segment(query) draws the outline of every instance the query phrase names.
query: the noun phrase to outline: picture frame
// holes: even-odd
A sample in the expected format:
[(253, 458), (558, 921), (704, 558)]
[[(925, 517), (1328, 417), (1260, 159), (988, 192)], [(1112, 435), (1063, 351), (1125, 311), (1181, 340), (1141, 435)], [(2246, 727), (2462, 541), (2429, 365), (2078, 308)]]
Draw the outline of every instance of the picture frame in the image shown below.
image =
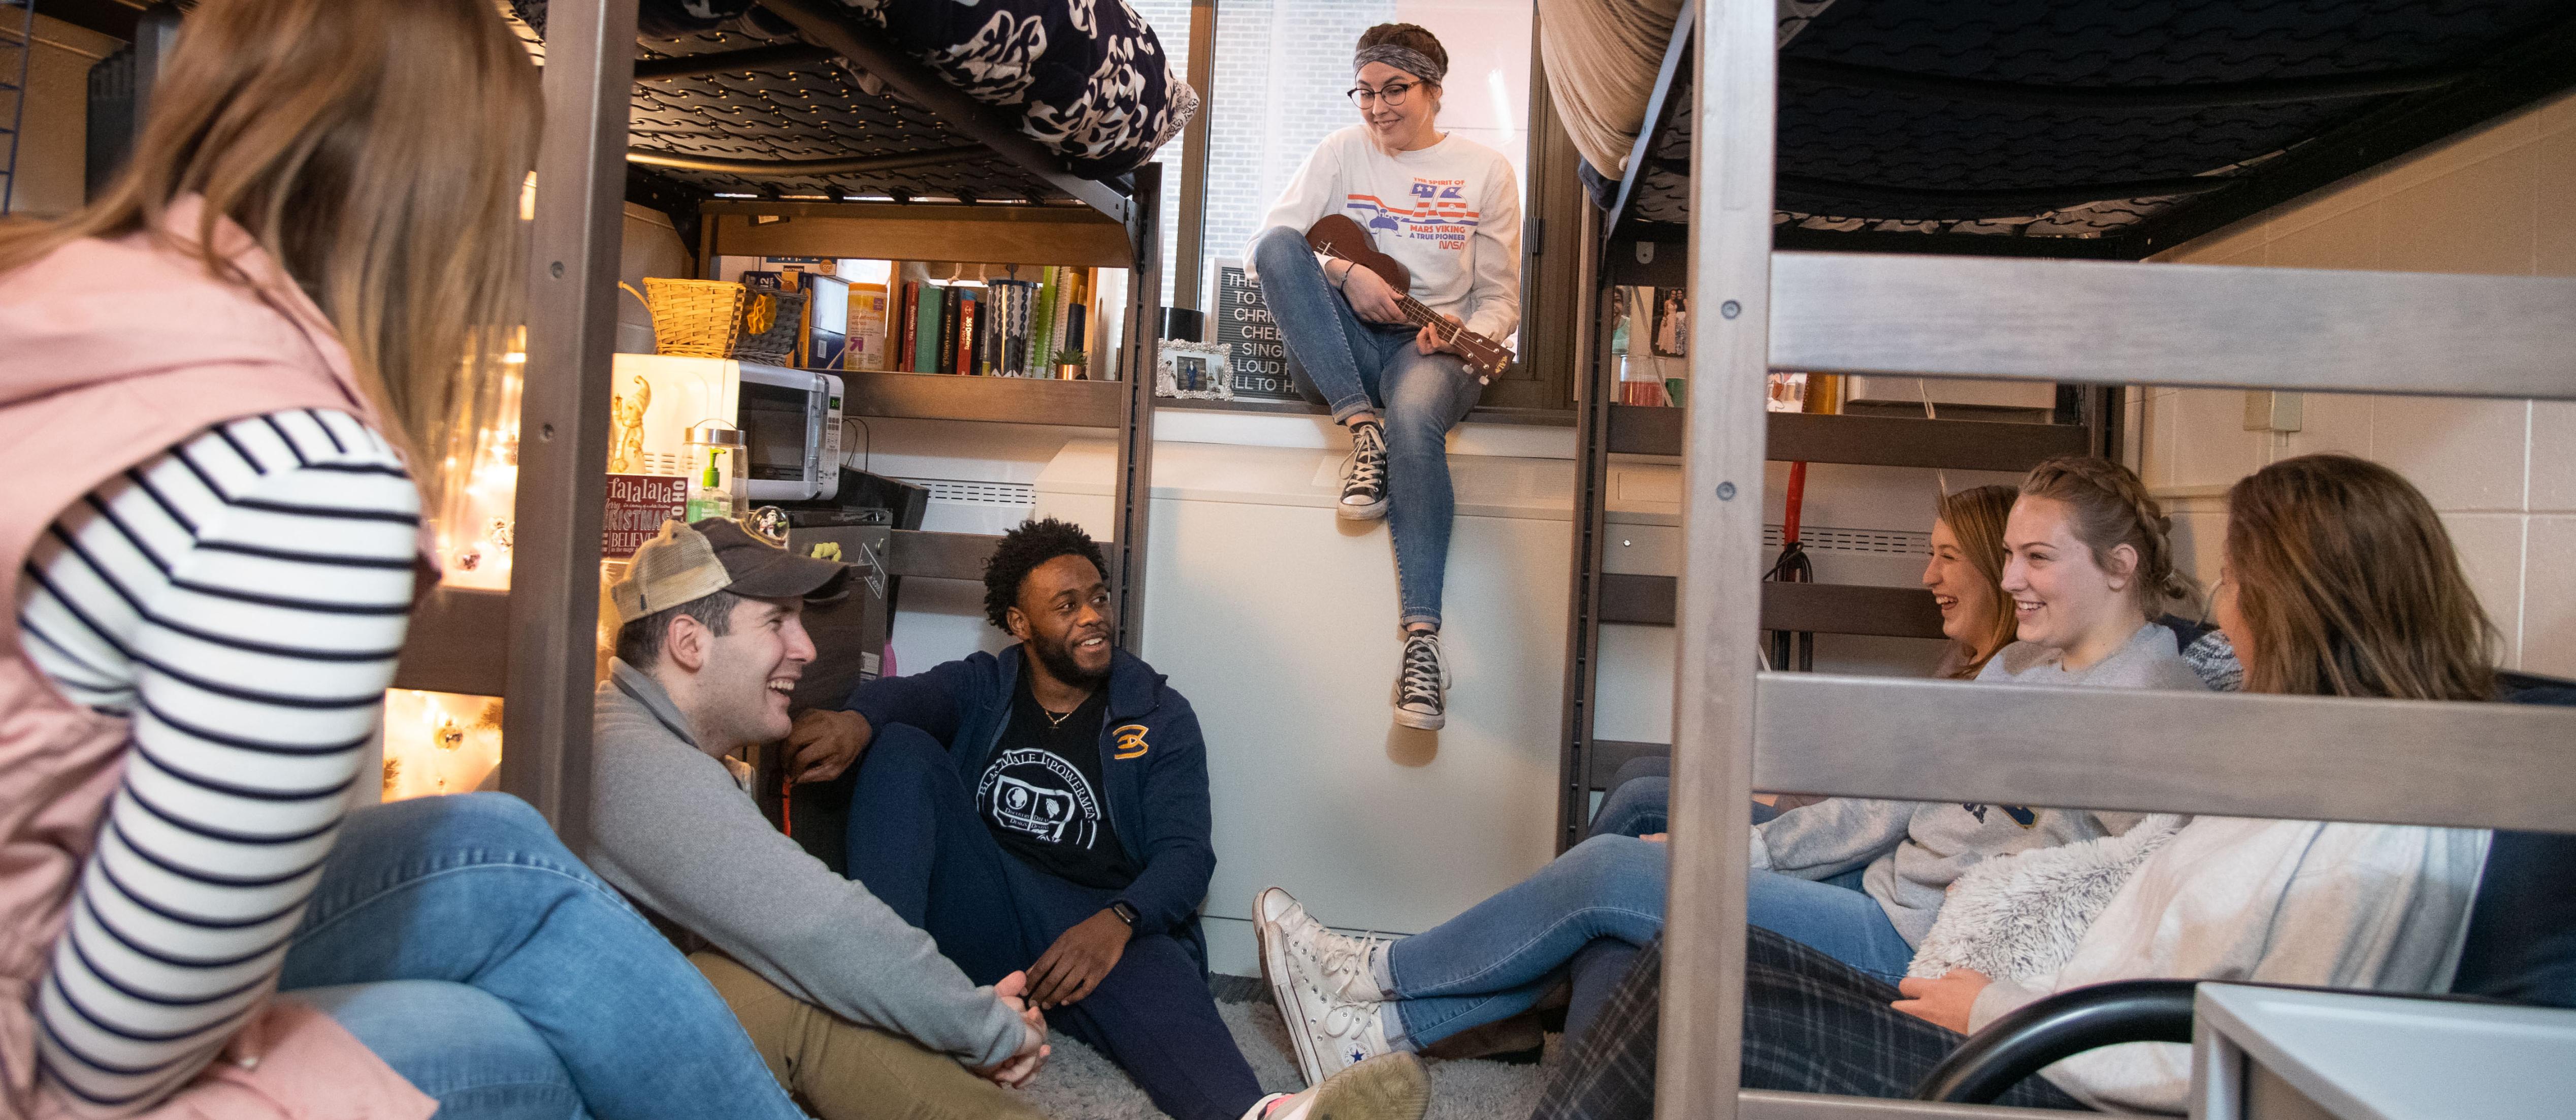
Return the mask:
[(1232, 343), (1209, 343), (1177, 339), (1163, 339), (1158, 342), (1155, 390), (1157, 397), (1229, 401), (1233, 399)]
[(1653, 289), (1654, 304), (1651, 319), (1650, 350), (1653, 355), (1664, 357), (1686, 357), (1688, 336), (1688, 295), (1686, 289), (1674, 288)]

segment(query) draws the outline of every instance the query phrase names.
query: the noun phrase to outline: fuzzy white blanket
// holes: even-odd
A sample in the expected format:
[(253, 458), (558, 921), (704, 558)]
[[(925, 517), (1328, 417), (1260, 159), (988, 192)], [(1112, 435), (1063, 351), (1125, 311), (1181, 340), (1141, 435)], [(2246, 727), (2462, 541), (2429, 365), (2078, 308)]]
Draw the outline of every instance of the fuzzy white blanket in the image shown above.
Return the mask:
[(2124, 834), (1994, 857), (1979, 862), (1955, 881), (1932, 927), (1919, 944), (1908, 975), (1933, 979), (1959, 968), (1973, 969), (1993, 978), (2025, 981), (2053, 973), (2071, 957), (2086, 931), (2146, 858), (2171, 839), (2190, 818), (2171, 814), (2147, 815)]

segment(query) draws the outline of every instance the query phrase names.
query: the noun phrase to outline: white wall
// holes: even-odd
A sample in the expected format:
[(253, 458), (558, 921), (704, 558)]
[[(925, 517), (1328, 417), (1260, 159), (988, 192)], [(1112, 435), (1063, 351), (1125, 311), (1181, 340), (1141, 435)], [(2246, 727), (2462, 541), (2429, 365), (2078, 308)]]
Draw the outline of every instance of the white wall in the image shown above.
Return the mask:
[[(2204, 580), (2216, 573), (2225, 486), (2270, 462), (2304, 453), (2339, 451), (2372, 458), (2402, 472), (2440, 509), (2484, 605), (2504, 632), (2503, 665), (2541, 673), (2576, 677), (2576, 429), (2576, 403), (2306, 394), (2302, 431), (2280, 434), (2243, 431), (2244, 392), (2151, 388), (2133, 398), (2146, 483), (2178, 509), (2177, 524)], [(2158, 259), (2209, 264), (2507, 275), (2576, 276), (2576, 93), (2508, 117), (2189, 243)]]
[[(694, 278), (691, 247), (684, 245), (669, 217), (651, 208), (628, 202), (623, 205), (621, 240), (620, 281), (642, 293), (645, 277)], [(620, 352), (653, 354), (656, 345), (650, 310), (643, 301), (621, 292), (616, 296), (618, 312), (617, 348)]]

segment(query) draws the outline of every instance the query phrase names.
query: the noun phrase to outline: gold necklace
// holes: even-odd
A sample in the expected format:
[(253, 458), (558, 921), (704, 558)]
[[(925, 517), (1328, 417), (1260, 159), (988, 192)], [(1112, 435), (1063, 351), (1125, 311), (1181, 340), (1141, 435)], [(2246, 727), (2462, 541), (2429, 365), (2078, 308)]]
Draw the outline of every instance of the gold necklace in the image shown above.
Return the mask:
[(1047, 709), (1041, 703), (1041, 713), (1049, 720), (1051, 730), (1059, 728), (1079, 710), (1079, 704), (1075, 710), (1059, 714)]

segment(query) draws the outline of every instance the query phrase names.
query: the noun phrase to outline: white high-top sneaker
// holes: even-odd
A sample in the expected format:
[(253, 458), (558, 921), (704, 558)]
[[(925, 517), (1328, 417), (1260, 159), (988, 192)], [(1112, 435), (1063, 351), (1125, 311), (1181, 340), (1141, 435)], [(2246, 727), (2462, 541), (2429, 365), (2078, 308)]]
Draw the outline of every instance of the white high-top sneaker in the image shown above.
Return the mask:
[(1345, 1068), (1392, 1051), (1380, 1021), (1380, 1006), (1385, 997), (1371, 975), (1370, 956), (1375, 941), (1337, 934), (1316, 921), (1285, 891), (1273, 886), (1256, 897), (1253, 917), (1264, 973), (1294, 1045), (1299, 1066), (1310, 1085), (1318, 1085)]

